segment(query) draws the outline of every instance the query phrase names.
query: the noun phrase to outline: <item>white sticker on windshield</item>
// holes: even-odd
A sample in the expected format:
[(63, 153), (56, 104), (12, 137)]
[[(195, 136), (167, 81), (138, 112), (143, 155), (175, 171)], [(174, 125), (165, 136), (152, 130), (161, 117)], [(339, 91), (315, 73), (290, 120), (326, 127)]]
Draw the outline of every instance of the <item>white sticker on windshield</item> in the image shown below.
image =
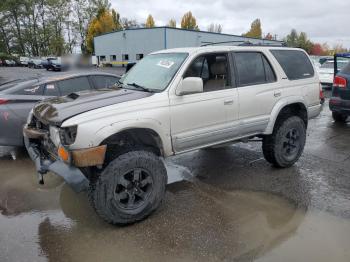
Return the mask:
[(157, 64), (157, 65), (168, 69), (172, 67), (170, 66), (173, 66), (175, 62), (167, 60), (160, 60)]
[(50, 90), (55, 89), (55, 86), (51, 84), (50, 86), (50, 84), (46, 86), (46, 89), (52, 89)]

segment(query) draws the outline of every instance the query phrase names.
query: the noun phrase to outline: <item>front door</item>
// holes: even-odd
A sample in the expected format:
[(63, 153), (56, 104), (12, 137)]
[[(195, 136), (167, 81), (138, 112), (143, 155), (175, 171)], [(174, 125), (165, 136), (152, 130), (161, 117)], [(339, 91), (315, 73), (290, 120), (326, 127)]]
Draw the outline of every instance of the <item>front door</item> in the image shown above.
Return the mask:
[(182, 78), (191, 77), (201, 77), (203, 81), (203, 92), (199, 93), (180, 96), (174, 95), (170, 97), (171, 124), (172, 140), (175, 152), (181, 152), (223, 142), (237, 136), (238, 104), (238, 97), (236, 88), (233, 89), (231, 73), (230, 59), (227, 53), (208, 53), (195, 58), (186, 71)]

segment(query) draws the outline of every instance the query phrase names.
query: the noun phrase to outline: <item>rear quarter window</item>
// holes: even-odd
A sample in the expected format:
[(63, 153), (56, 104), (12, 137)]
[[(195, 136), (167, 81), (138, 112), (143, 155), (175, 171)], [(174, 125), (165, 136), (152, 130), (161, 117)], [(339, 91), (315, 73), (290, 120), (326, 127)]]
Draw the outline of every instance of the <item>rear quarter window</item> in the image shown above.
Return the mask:
[(108, 88), (114, 85), (119, 79), (118, 77), (109, 76), (99, 75), (91, 76), (91, 79), (92, 77), (96, 89), (103, 89)]
[(289, 80), (296, 80), (301, 79), (310, 78), (314, 76), (314, 70), (312, 64), (307, 56), (304, 52), (297, 50), (270, 50), (273, 55), (281, 66), (287, 76)]

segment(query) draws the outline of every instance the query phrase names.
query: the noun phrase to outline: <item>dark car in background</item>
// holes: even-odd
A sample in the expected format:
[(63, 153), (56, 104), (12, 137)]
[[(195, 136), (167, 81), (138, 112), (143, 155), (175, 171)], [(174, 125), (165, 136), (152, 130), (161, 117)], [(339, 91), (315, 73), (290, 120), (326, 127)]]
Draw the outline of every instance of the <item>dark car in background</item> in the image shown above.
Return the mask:
[(66, 74), (58, 76), (16, 80), (5, 83), (0, 86), (0, 146), (23, 146), (23, 141), (22, 128), (26, 121), (28, 115), (35, 103), (49, 97), (63, 96), (82, 91), (89, 91), (106, 90), (115, 84), (121, 77), (112, 74), (95, 72), (96, 73), (84, 73)]
[(42, 60), (40, 59), (32, 59), (28, 61), (28, 67), (31, 68), (38, 69), (43, 68), (42, 64)]
[(337, 66), (337, 58), (341, 57), (342, 58), (349, 58), (350, 62), (350, 53), (346, 53), (340, 54), (335, 55), (335, 66), (334, 70), (335, 74), (334, 79), (332, 90), (332, 94), (329, 102), (329, 106), (332, 113), (333, 119), (337, 122), (345, 122), (350, 115), (350, 63), (349, 61), (345, 67), (343, 67), (339, 72)]
[(55, 57), (48, 57), (50, 58), (43, 59), (41, 63), (43, 67), (43, 68), (47, 69), (49, 66), (52, 60), (57, 60), (57, 58)]
[(46, 68), (46, 70), (59, 71), (64, 71), (68, 69), (69, 67), (69, 65), (64, 63), (62, 63), (61, 59), (57, 59), (53, 60), (50, 60)]

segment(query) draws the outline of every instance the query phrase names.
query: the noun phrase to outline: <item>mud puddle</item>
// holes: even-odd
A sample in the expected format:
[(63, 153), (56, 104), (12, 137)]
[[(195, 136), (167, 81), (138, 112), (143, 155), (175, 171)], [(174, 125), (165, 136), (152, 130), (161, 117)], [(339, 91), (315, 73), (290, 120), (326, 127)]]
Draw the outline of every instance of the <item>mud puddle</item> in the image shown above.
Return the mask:
[[(168, 186), (166, 197), (160, 209), (143, 222), (126, 227), (110, 226), (97, 217), (89, 204), (85, 194), (76, 194), (58, 178), (54, 176), (48, 176), (44, 187), (37, 186), (34, 167), (28, 159), (24, 158), (17, 161), (1, 160), (0, 165), (1, 172), (0, 195), (0, 261), (183, 261), (340, 261), (350, 261), (350, 221), (333, 216), (325, 212), (309, 211), (297, 208), (295, 204), (278, 195), (261, 192), (226, 189), (214, 184), (203, 183), (199, 180), (191, 182), (185, 181), (173, 183)], [(189, 171), (175, 165), (171, 169), (178, 170), (173, 172), (181, 177)]]

